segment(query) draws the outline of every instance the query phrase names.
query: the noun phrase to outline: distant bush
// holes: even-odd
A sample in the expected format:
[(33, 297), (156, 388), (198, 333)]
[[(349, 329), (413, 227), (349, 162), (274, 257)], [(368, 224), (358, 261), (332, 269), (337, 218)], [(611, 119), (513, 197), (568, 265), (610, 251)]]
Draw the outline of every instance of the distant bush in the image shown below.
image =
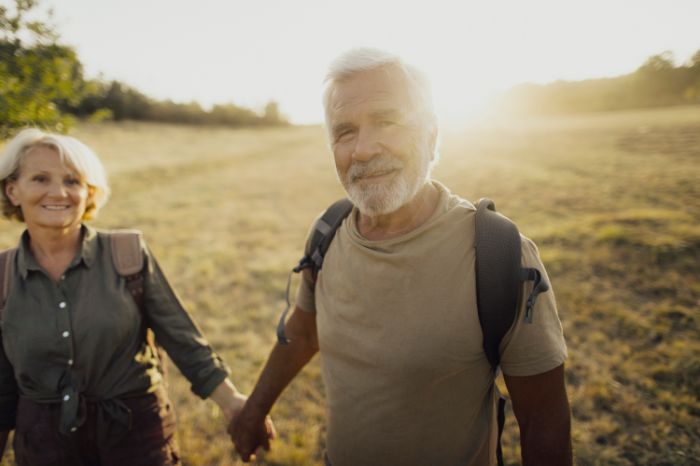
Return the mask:
[(200, 125), (243, 126), (260, 126), (285, 125), (289, 123), (280, 115), (276, 101), (268, 103), (263, 113), (260, 114), (250, 109), (232, 104), (215, 105), (211, 110), (204, 110), (198, 102), (177, 103), (170, 100), (158, 101), (125, 84), (115, 81), (110, 82), (92, 81), (85, 85), (89, 90), (79, 102), (65, 106), (63, 110), (76, 116), (85, 117), (99, 111), (109, 111), (114, 121), (130, 120), (153, 121), (172, 123)]
[(7, 138), (16, 130), (28, 126), (36, 126), (65, 133), (77, 116), (91, 121), (114, 120), (146, 120), (186, 124), (235, 126), (286, 125), (288, 121), (281, 116), (276, 102), (270, 102), (261, 113), (231, 104), (218, 105), (209, 111), (205, 110), (197, 103), (178, 103), (154, 100), (135, 89), (117, 81), (84, 80), (83, 67), (74, 49), (58, 43), (58, 34), (51, 22), (51, 12), (47, 12), (45, 20), (32, 20), (39, 6), (39, 0), (15, 0), (12, 8), (0, 4), (0, 140)]
[(547, 85), (525, 84), (517, 86), (501, 96), (498, 103), (500, 108), (514, 113), (531, 114), (549, 114), (617, 110), (656, 107), (685, 104), (700, 104), (700, 49), (685, 65), (676, 66), (672, 52), (666, 52), (650, 57), (633, 73), (613, 78), (595, 79), (580, 81), (558, 81)]

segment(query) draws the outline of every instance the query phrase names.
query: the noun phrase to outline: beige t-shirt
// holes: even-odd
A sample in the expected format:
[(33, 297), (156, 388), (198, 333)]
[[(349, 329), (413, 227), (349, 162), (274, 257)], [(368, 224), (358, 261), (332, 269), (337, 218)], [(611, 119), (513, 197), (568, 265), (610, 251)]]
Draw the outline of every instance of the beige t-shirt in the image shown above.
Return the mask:
[[(452, 194), (441, 184), (434, 182), (440, 193), (437, 209), (427, 222), (405, 235), (387, 240), (369, 241), (357, 231), (355, 210), (341, 225), (327, 253), (315, 287), (308, 281), (301, 282), (296, 304), (305, 311), (316, 312), (323, 378), (327, 392), (328, 412), (327, 450), (332, 466), (413, 465), (496, 465), (495, 387), (493, 377), (482, 347), (482, 334), (476, 308), (474, 231), (475, 209), (472, 204)], [(538, 296), (531, 323), (523, 323), (522, 310), (515, 326), (503, 340), (501, 367), (506, 374), (520, 376), (542, 373), (561, 365), (566, 357), (566, 348), (553, 294), (551, 290)], [(522, 264), (544, 270), (534, 243), (522, 237)]]

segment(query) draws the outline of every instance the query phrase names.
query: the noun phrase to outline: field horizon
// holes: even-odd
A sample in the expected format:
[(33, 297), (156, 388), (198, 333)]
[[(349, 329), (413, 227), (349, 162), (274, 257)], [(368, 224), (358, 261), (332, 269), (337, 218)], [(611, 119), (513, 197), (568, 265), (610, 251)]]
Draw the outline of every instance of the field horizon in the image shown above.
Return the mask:
[[(432, 176), (465, 199), (488, 197), (537, 244), (555, 290), (568, 347), (567, 382), (573, 417), (573, 437), (576, 465), (699, 465), (700, 459), (700, 105), (659, 109), (494, 121), (442, 134), (441, 159)], [(99, 228), (140, 228), (170, 281), (206, 337), (232, 368), (232, 380), (243, 391), (249, 393), (275, 340), (275, 324), (283, 307), (288, 272), (302, 254), (305, 237), (315, 217), (342, 193), (321, 126), (279, 128), (235, 129), (126, 122), (78, 125), (71, 133), (94, 149), (106, 165), (114, 194), (92, 226)], [(325, 402), (317, 357), (285, 391), (272, 412), (279, 434), (272, 451), (258, 459), (258, 465), (323, 465)], [(178, 439), (185, 466), (237, 465), (221, 414), (212, 402), (197, 400), (176, 368), (171, 369), (168, 390), (178, 414)], [(510, 411), (504, 440), (506, 464), (519, 464), (518, 428)], [(15, 245), (24, 226), (0, 219), (0, 249)], [(2, 465), (12, 464), (12, 451), (8, 446)]]

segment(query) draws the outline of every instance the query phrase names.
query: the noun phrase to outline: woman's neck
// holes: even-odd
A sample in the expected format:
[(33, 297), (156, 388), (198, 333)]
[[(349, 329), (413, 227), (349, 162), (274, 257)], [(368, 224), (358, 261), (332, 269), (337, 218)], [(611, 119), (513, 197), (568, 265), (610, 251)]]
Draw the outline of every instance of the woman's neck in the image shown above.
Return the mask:
[(57, 282), (72, 260), (80, 247), (81, 239), (81, 228), (79, 224), (77, 227), (66, 229), (56, 229), (28, 228), (29, 238), (30, 236), (29, 246), (30, 250), (37, 261), (51, 276)]

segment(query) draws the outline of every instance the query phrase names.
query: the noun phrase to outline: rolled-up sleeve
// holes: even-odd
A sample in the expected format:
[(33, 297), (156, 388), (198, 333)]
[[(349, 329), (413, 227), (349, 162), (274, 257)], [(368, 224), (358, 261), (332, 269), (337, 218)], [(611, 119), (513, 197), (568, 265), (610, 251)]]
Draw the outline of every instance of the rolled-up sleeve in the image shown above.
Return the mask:
[(5, 431), (14, 429), (15, 425), (18, 397), (18, 391), (13, 369), (9, 361), (6, 356), (3, 345), (2, 334), (0, 331), (0, 431)]
[(144, 279), (144, 306), (149, 325), (154, 332), (157, 342), (162, 346), (178, 368), (191, 384), (192, 391), (202, 398), (207, 398), (222, 381), (229, 375), (230, 371), (224, 362), (213, 350), (182, 305), (179, 299), (169, 284), (153, 255), (144, 247), (146, 261)]

